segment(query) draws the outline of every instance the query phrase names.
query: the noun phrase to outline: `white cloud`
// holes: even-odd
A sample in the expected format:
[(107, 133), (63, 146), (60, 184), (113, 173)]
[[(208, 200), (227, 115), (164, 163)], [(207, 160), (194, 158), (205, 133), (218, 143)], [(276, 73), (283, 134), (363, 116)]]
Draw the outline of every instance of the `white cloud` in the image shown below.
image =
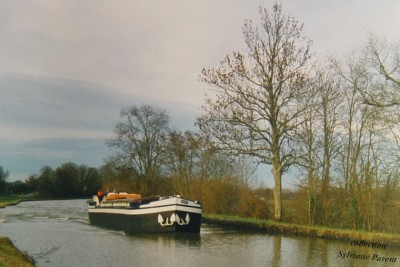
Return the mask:
[(5, 41), (0, 53), (4, 60), (0, 64), (0, 71), (53, 76), (94, 82), (119, 91), (128, 91), (172, 100), (200, 104), (203, 91), (197, 80), (202, 67), (211, 63), (217, 62), (233, 49), (241, 39), (241, 26), (246, 15), (256, 13), (257, 2), (249, 1), (238, 1), (233, 7), (231, 1), (177, 1), (155, 2), (149, 1), (55, 1), (26, 2), (22, 5), (14, 4), (4, 5), (0, 12), (6, 23), (1, 33)]
[(395, 41), (399, 41), (398, 32), (398, 15), (400, 12), (400, 2), (395, 0), (384, 1), (364, 0), (356, 0), (352, 1), (342, 0), (333, 1), (303, 0), (294, 2), (290, 0), (282, 0), (283, 8), (292, 16), (304, 23), (304, 29), (306, 33), (314, 42), (314, 50), (321, 56), (326, 56), (326, 54), (331, 52), (342, 53), (352, 48), (363, 46), (367, 38), (367, 33), (372, 32), (382, 34)]
[(144, 103), (157, 106), (166, 109), (171, 115), (175, 125), (179, 128), (190, 128), (194, 122), (197, 107), (176, 101), (170, 101), (155, 97), (147, 97), (134, 94), (115, 92), (99, 85), (80, 81), (49, 77), (9, 74), (0, 76), (0, 109), (2, 130), (0, 134), (0, 139), (21, 139), (26, 140), (40, 138), (75, 137), (107, 138), (111, 136), (114, 125), (119, 119), (120, 108), (132, 105), (139, 105)]

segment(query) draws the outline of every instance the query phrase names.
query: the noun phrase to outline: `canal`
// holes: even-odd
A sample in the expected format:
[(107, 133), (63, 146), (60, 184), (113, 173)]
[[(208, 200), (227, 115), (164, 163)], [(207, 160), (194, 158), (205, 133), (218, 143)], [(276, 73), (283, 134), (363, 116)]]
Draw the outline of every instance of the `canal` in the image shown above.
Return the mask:
[(199, 235), (187, 234), (162, 234), (126, 235), (122, 232), (111, 231), (90, 225), (88, 220), (85, 200), (69, 200), (65, 201), (45, 201), (23, 202), (18, 205), (0, 209), (0, 236), (8, 236), (19, 249), (26, 252), (35, 259), (37, 266), (94, 266), (98, 267), (107, 266), (152, 266), (165, 267), (172, 266), (176, 267), (217, 266), (378, 266), (400, 266), (400, 248), (382, 246), (373, 248), (359, 245), (364, 241), (352, 243), (344, 241), (315, 238), (274, 235), (233, 231), (210, 225), (203, 224)]

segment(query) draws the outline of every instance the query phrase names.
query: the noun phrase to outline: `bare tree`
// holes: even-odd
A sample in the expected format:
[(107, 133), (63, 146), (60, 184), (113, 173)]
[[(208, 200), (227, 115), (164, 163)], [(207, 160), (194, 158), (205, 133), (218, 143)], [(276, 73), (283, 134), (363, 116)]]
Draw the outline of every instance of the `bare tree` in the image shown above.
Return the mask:
[(345, 148), (342, 154), (344, 178), (346, 189), (353, 190), (351, 189), (356, 184), (357, 176), (357, 164), (362, 148), (363, 135), (365, 132), (366, 124), (368, 120), (368, 107), (362, 103), (363, 100), (360, 92), (371, 84), (371, 80), (365, 67), (365, 64), (357, 51), (353, 51), (343, 64), (336, 60), (332, 60), (333, 66), (342, 80), (342, 87), (344, 98), (342, 109), (343, 113), (341, 123), (343, 128), (341, 132), (345, 140), (343, 146)]
[(380, 109), (381, 116), (380, 120), (384, 122), (385, 126), (390, 126), (393, 135), (399, 147), (400, 133), (398, 123), (400, 120), (400, 114), (399, 110), (400, 106), (400, 43), (389, 44), (385, 39), (371, 34), (364, 51), (363, 58), (369, 82), (364, 82), (365, 86), (358, 88), (363, 98), (364, 103), (370, 106)]
[(369, 76), (374, 78), (372, 86), (360, 88), (360, 91), (366, 104), (378, 107), (384, 107), (386, 108), (396, 106), (400, 106), (400, 44), (388, 44), (387, 41), (371, 34), (365, 49), (365, 66), (368, 68)]
[[(309, 200), (308, 207), (309, 223), (314, 224), (318, 218), (322, 217), (327, 218), (329, 210), (329, 191), (332, 178), (331, 176), (333, 161), (337, 153), (339, 144), (336, 137), (337, 133), (338, 120), (341, 114), (339, 110), (340, 104), (343, 100), (339, 91), (339, 83), (327, 68), (323, 69), (316, 69), (314, 77), (310, 82), (309, 87), (309, 94), (307, 100), (311, 107), (304, 113), (305, 119), (303, 124), (299, 127), (298, 131), (299, 149), (304, 149), (304, 160), (300, 166), (306, 171), (307, 179), (307, 191)], [(324, 212), (317, 216), (316, 211), (317, 198), (319, 203), (322, 203)]]
[(168, 144), (167, 143), (168, 148), (167, 167), (174, 180), (174, 184), (177, 191), (181, 194), (188, 196), (189, 194), (189, 186), (191, 179), (192, 181), (196, 174), (197, 165), (199, 164), (200, 152), (200, 141), (196, 134), (190, 131), (185, 131), (184, 133), (177, 131), (172, 131), (169, 133)]
[(122, 122), (118, 123), (115, 128), (115, 137), (108, 142), (108, 146), (117, 149), (116, 160), (126, 167), (130, 167), (142, 181), (142, 186), (141, 190), (143, 194), (148, 193), (148, 185), (151, 180), (159, 176), (165, 149), (165, 143), (166, 135), (169, 130), (169, 118), (166, 111), (152, 107), (148, 105), (134, 106), (127, 108), (121, 110), (121, 114)]
[(304, 122), (298, 127), (296, 139), (298, 140), (298, 149), (304, 151), (300, 154), (304, 155), (299, 165), (301, 173), (304, 170), (306, 174), (306, 188), (308, 199), (308, 222), (313, 225), (315, 221), (316, 205), (315, 206), (318, 179), (317, 172), (318, 168), (317, 149), (318, 128), (317, 123), (317, 111), (319, 107), (317, 92), (318, 89), (314, 80), (311, 80), (309, 84), (309, 89), (310, 93), (308, 97), (308, 101), (311, 107), (303, 114), (304, 118)]
[(281, 178), (284, 171), (295, 162), (296, 156), (295, 150), (292, 146), (292, 134), (301, 121), (304, 106), (297, 100), (304, 96), (304, 84), (308, 76), (308, 69), (310, 62), (310, 47), (311, 43), (303, 34), (303, 25), (291, 17), (283, 16), (281, 5), (274, 4), (271, 11), (260, 6), (261, 26), (255, 26), (252, 21), (246, 21), (243, 28), (244, 37), (247, 48), (246, 52), (234, 52), (232, 56), (228, 55), (218, 68), (202, 69), (202, 80), (216, 90), (215, 96), (208, 98), (206, 104), (203, 108), (204, 114), (197, 120), (202, 132), (209, 135), (218, 148), (232, 154), (241, 155), (248, 155), (254, 158), (257, 162), (271, 165), (275, 183), (274, 191), (275, 219), (280, 221), (282, 217), (282, 205), (281, 201), (282, 189)]

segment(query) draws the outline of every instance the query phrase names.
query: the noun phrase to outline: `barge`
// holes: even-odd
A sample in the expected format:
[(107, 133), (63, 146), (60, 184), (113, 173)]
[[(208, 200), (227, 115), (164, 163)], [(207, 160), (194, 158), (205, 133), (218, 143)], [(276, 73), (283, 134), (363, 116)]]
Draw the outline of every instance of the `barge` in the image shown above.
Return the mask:
[(114, 193), (108, 193), (107, 196), (94, 196), (88, 207), (88, 214), (90, 223), (102, 227), (124, 232), (128, 234), (149, 233), (175, 232), (200, 233), (202, 206), (198, 201), (193, 201), (183, 198), (179, 195), (163, 197), (159, 196), (142, 197), (140, 194)]

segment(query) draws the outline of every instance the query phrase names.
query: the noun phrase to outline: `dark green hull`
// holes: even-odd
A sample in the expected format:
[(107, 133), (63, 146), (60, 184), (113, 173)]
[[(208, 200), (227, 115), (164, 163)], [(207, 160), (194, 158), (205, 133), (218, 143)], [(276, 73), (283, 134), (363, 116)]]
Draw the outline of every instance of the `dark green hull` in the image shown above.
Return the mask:
[[(128, 234), (149, 233), (174, 232), (181, 232), (198, 233), (200, 232), (201, 218), (201, 214), (182, 212), (161, 212), (163, 213), (140, 215), (110, 214), (104, 213), (89, 213), (89, 219), (91, 224), (115, 230), (124, 232)], [(175, 222), (171, 225), (163, 225), (158, 222), (158, 216), (160, 215), (164, 218), (170, 218), (173, 214), (177, 215), (181, 218), (185, 218), (188, 214), (190, 218), (189, 224), (181, 225)]]
[[(110, 206), (110, 203), (94, 206), (89, 206), (88, 212), (90, 223), (102, 227), (108, 228), (113, 230), (122, 231), (128, 234), (151, 233), (176, 232), (195, 233), (200, 233), (202, 206), (198, 203), (175, 197), (155, 201), (141, 205), (136, 202), (132, 203), (126, 202), (127, 207)], [(122, 202), (115, 202), (120, 204)]]

